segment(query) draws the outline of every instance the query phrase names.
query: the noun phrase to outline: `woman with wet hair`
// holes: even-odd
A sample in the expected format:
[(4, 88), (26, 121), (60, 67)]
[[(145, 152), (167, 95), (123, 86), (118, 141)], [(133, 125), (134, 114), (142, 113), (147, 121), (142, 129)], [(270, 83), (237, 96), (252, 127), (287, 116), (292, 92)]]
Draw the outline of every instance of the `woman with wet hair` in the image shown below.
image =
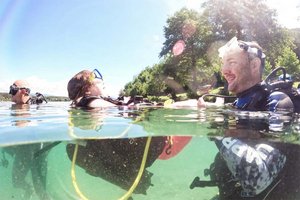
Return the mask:
[[(132, 138), (115, 138), (95, 140), (88, 139), (84, 146), (78, 145), (78, 152), (76, 155), (75, 163), (86, 171), (89, 175), (98, 177), (127, 190), (133, 185), (139, 172), (144, 155), (145, 147), (148, 140), (150, 141), (149, 148), (147, 155), (147, 159), (139, 182), (133, 193), (141, 194), (145, 194), (149, 187), (152, 186), (151, 179), (153, 174), (145, 168), (150, 167), (163, 151), (166, 144), (166, 137), (162, 136), (160, 137), (154, 137), (150, 139), (146, 137)], [(99, 108), (106, 108), (111, 106), (120, 105), (117, 100), (115, 104), (111, 98), (107, 98), (105, 94), (102, 76), (99, 71), (95, 69), (94, 71), (84, 70), (76, 74), (68, 83), (68, 94), (74, 107), (80, 107), (83, 109), (73, 109), (69, 112), (71, 125), (84, 130), (93, 130), (100, 131), (103, 119), (105, 116), (105, 112), (99, 112)], [(69, 144), (65, 147), (70, 160), (74, 160), (76, 144)], [(89, 116), (89, 120), (82, 120), (73, 116), (78, 116), (81, 114), (85, 116)], [(84, 109), (86, 108), (94, 108), (92, 109)]]
[(103, 82), (103, 78), (100, 72), (96, 69), (92, 71), (86, 70), (84, 70), (78, 73), (73, 77), (71, 79), (68, 83), (67, 90), (68, 88), (68, 93), (69, 97), (72, 101), (72, 105), (76, 107), (89, 107), (93, 108), (100, 107), (106, 107), (113, 106), (117, 105), (107, 100), (105, 92), (105, 88)]

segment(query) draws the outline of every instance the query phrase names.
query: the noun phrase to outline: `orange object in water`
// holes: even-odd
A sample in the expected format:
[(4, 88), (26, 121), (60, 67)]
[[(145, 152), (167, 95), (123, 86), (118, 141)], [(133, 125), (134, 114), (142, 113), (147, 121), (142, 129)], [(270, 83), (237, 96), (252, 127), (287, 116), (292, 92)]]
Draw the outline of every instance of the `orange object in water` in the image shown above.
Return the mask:
[(165, 160), (169, 159), (175, 156), (180, 152), (182, 151), (185, 146), (189, 143), (192, 138), (192, 136), (170, 136), (169, 143), (165, 146), (163, 151), (158, 158), (158, 159)]

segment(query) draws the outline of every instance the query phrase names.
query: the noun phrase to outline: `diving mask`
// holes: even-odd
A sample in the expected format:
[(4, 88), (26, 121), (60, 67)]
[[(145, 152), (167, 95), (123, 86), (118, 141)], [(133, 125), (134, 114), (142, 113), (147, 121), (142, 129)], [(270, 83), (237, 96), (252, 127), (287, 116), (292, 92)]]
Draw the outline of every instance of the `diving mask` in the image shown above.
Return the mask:
[(16, 95), (19, 90), (25, 90), (25, 94), (29, 95), (30, 93), (30, 89), (28, 88), (23, 87), (19, 87), (15, 84), (14, 84), (10, 86), (9, 94), (13, 95), (12, 96)]
[(261, 59), (264, 59), (266, 57), (262, 50), (255, 47), (251, 47), (248, 43), (240, 41), (237, 40), (237, 37), (233, 37), (232, 39), (223, 46), (218, 49), (219, 55), (219, 57), (223, 58), (225, 54), (225, 53), (238, 47), (245, 51), (246, 52), (250, 54), (253, 54)]

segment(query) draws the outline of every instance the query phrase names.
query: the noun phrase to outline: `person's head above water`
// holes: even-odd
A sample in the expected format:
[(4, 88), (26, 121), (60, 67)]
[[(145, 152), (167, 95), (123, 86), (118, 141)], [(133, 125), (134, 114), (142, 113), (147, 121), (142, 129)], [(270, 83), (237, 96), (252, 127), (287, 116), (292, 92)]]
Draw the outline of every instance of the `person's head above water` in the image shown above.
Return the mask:
[(91, 71), (87, 70), (83, 70), (75, 75), (68, 83), (68, 86), (67, 86), (69, 98), (72, 100), (76, 100), (81, 97), (88, 96), (100, 96), (104, 94), (104, 90), (103, 81), (101, 74), (97, 70)]
[(84, 70), (76, 74), (68, 83), (67, 90), (68, 88), (68, 95), (69, 97), (72, 101), (72, 105), (78, 107), (94, 107), (92, 108), (101, 107), (107, 107), (114, 106), (116, 105), (106, 100), (107, 96), (105, 92), (105, 86), (104, 88), (103, 78), (100, 72), (96, 69), (92, 71), (86, 70)]
[(29, 93), (30, 95), (30, 91), (28, 82), (24, 80), (16, 80), (10, 87), (9, 94), (11, 94), (11, 100), (17, 104), (26, 104), (30, 98)]
[(236, 94), (240, 93), (248, 89), (262, 81), (262, 76), (264, 68), (264, 64), (265, 54), (262, 52), (262, 48), (255, 42), (250, 42), (238, 41), (236, 37), (233, 37), (229, 42), (219, 49), (219, 55), (222, 60), (222, 64), (221, 71), (228, 83), (228, 90)]

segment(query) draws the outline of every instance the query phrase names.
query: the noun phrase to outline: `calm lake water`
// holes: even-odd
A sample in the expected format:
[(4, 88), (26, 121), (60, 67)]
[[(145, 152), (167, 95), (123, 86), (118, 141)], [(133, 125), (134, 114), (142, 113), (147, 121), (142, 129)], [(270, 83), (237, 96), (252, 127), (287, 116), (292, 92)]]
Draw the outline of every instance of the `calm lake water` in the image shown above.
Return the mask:
[[(269, 144), (283, 152), (286, 156), (287, 160), (283, 176), (288, 178), (280, 179), (270, 194), (265, 195), (266, 199), (300, 199), (300, 148), (299, 144), (300, 124), (299, 116), (282, 114), (272, 115), (266, 112), (239, 112), (226, 109), (174, 109), (139, 107), (130, 108), (126, 107), (118, 108), (87, 110), (70, 108), (69, 102), (59, 103), (50, 101), (48, 104), (17, 107), (9, 102), (0, 102), (0, 189), (1, 199), (53, 199), (57, 200), (78, 199), (99, 199), (112, 200), (130, 197), (135, 200), (144, 199), (195, 199), (199, 200), (210, 199), (215, 199), (218, 192), (218, 186), (189, 188), (195, 177), (208, 181), (212, 179), (207, 172), (219, 151), (213, 139), (219, 136), (235, 137), (243, 140), (247, 140), (249, 144)], [(135, 180), (137, 181), (137, 186), (132, 194), (126, 195), (132, 185)], [(282, 195), (277, 194), (272, 196), (273, 190)]]

